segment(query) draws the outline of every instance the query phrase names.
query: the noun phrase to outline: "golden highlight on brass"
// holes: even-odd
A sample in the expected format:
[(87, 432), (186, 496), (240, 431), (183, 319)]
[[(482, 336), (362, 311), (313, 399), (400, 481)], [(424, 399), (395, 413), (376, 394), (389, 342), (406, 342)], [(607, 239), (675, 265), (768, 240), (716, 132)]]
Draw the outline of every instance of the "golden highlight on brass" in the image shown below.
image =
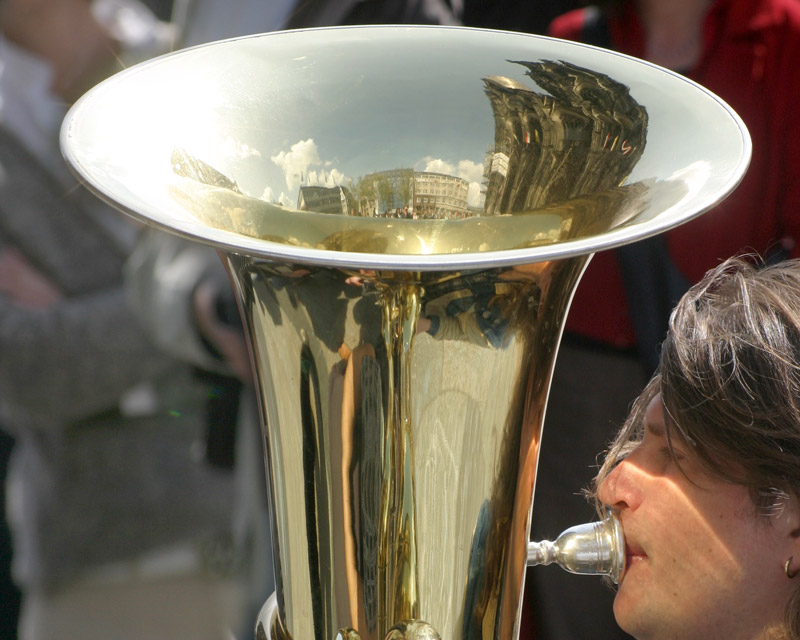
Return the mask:
[(311, 638), (346, 625), (359, 631), (361, 638), (381, 638), (400, 621), (424, 620), (445, 637), (483, 637), (481, 629), (496, 627), (511, 635), (516, 623), (525, 561), (528, 519), (547, 383), (568, 298), (586, 261), (585, 257), (470, 273), (359, 273), (325, 268), (273, 265), (232, 256), (228, 263), (251, 293), (246, 306), (270, 433), (269, 445), (281, 611), (293, 638)]
[(573, 293), (592, 253), (663, 231), (703, 212), (735, 187), (750, 159), (749, 136), (737, 116), (714, 96), (674, 74), (617, 54), (544, 38), (481, 30), (416, 27), (366, 27), (284, 32), (223, 42), (178, 53), (121, 73), (85, 96), (66, 119), (61, 140), (68, 161), (91, 188), (123, 210), (157, 227), (217, 247), (233, 279), (250, 341), (261, 405), (272, 508), (276, 592), (257, 622), (257, 638), (277, 640), (512, 640), (517, 637), (527, 563), (557, 561), (572, 571), (618, 575), (622, 572), (621, 531), (615, 519), (573, 531), (555, 542), (529, 546), (528, 535), (546, 400), (562, 329)]
[(535, 247), (600, 234), (632, 220), (644, 210), (656, 191), (672, 205), (686, 194), (683, 183), (621, 185), (642, 154), (646, 144), (647, 110), (630, 97), (627, 87), (592, 71), (561, 62), (517, 62), (531, 79), (554, 95), (539, 93), (523, 83), (501, 75), (481, 78), (494, 123), (494, 139), (483, 159), (479, 192), (470, 199), (470, 184), (465, 178), (409, 168), (370, 173), (329, 186), (307, 184), (310, 178), (301, 176), (295, 208), (244, 194), (235, 180), (186, 150), (175, 147), (171, 157), (174, 179), (170, 191), (175, 200), (210, 226), (272, 242), (331, 251), (410, 255), (471, 253)]

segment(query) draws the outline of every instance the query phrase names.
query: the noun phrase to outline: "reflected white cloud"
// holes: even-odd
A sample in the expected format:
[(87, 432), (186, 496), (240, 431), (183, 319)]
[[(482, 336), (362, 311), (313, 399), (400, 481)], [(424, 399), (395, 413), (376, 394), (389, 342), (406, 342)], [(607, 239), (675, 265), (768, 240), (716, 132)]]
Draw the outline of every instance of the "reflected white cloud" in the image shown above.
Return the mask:
[(485, 200), (485, 195), (479, 182), (470, 182), (468, 194), (468, 207), (481, 207)]
[(425, 158), (426, 164), (424, 170), (426, 172), (434, 172), (452, 175), (456, 175), (456, 166), (440, 158), (435, 159), (431, 158)]
[(298, 142), (292, 145), (289, 151), (280, 151), (277, 155), (271, 156), (271, 160), (284, 171), (287, 187), (292, 190), (299, 186), (303, 181), (304, 177), (310, 166), (319, 165), (321, 164), (317, 146), (312, 137)]
[(425, 163), (423, 171), (441, 173), (458, 177), (469, 183), (468, 204), (471, 207), (478, 207), (482, 206), (485, 196), (481, 187), (483, 176), (483, 165), (470, 160), (460, 160), (457, 165), (439, 158), (426, 157), (421, 161)]
[(348, 179), (342, 172), (335, 168), (333, 168), (328, 172), (329, 180), (328, 185), (333, 186), (345, 184)]
[(278, 202), (285, 207), (292, 207), (294, 203), (293, 202), (286, 193), (282, 192), (281, 193)]
[(334, 168), (329, 171), (321, 170), (309, 170), (303, 180), (303, 185), (314, 186), (320, 186), (331, 187), (341, 185), (346, 179), (343, 173)]
[(462, 160), (458, 163), (457, 170), (457, 176), (470, 182), (480, 183), (483, 176), (483, 165), (469, 160)]
[(222, 142), (220, 149), (224, 157), (242, 160), (255, 157), (260, 158), (261, 152), (241, 140), (237, 140), (228, 135)]
[[(349, 180), (344, 173), (332, 166), (333, 162), (321, 160), (318, 147), (312, 137), (293, 144), (288, 151), (284, 150), (271, 157), (272, 162), (282, 169), (288, 190), (293, 193), (300, 185), (311, 186), (324, 186), (331, 187), (346, 184)], [(274, 202), (274, 195), (271, 188), (267, 187), (261, 199), (267, 199), (267, 191)], [(288, 196), (283, 193), (281, 203), (286, 204), (283, 199), (289, 200)], [(321, 166), (327, 167), (318, 169), (313, 167)]]

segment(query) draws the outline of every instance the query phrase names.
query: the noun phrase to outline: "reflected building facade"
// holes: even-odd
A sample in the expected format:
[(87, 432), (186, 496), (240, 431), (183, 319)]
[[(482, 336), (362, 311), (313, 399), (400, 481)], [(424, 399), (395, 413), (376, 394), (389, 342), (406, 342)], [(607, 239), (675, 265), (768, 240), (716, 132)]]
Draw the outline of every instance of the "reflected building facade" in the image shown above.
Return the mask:
[(320, 186), (306, 185), (300, 187), (298, 196), (297, 207), (298, 211), (311, 211), (319, 213), (326, 213), (344, 215), (357, 215), (357, 208), (355, 200), (347, 187), (339, 186)]
[(431, 172), (414, 172), (414, 209), (420, 217), (443, 218), (452, 218), (465, 217), (469, 215), (468, 204), (469, 182), (461, 178), (441, 173)]
[(521, 82), (504, 76), (484, 77), (484, 90), (490, 101), (495, 121), (495, 141), (484, 162), (485, 215), (526, 212), (583, 195), (607, 190), (620, 185), (643, 153), (647, 126), (647, 111), (631, 98), (627, 87), (604, 75), (562, 62), (517, 62), (527, 69), (526, 74), (550, 95), (538, 93)]
[(391, 215), (401, 211), (407, 217), (449, 219), (470, 216), (468, 205), (469, 182), (459, 177), (437, 172), (419, 171), (407, 168), (372, 173), (365, 176), (360, 180), (356, 187), (361, 215)]

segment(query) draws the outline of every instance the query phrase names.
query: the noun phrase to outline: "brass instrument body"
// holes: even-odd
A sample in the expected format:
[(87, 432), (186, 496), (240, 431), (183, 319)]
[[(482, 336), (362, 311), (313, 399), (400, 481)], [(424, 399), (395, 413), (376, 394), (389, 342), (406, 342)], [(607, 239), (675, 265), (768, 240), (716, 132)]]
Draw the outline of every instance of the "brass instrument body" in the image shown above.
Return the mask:
[[(149, 225), (218, 249), (231, 275), (248, 335), (259, 392), (272, 507), (276, 593), (257, 630), (271, 640), (516, 638), (518, 631), (537, 463), (549, 384), (568, 305), (591, 254), (657, 234), (698, 216), (735, 188), (749, 163), (751, 141), (739, 117), (715, 96), (678, 75), (609, 51), (533, 36), (471, 29), (385, 26), (284, 32), (226, 41), (171, 54), (121, 73), (96, 87), (72, 108), (62, 129), (62, 149), (74, 172), (103, 199)], [(588, 554), (574, 569), (620, 575), (619, 544), (592, 544), (607, 555)], [(622, 534), (616, 521), (603, 526), (605, 542), (617, 542)]]
[[(283, 624), (292, 638), (327, 638), (343, 627), (354, 627), (363, 639), (381, 638), (399, 621), (424, 620), (446, 638), (512, 637), (518, 626), (535, 471), (547, 390), (566, 306), (588, 256), (524, 266), (464, 272), (377, 272), (373, 273), (263, 262), (229, 255), (228, 262), (242, 294), (266, 419), (278, 601)], [(419, 331), (420, 318), (438, 318), (438, 332)]]

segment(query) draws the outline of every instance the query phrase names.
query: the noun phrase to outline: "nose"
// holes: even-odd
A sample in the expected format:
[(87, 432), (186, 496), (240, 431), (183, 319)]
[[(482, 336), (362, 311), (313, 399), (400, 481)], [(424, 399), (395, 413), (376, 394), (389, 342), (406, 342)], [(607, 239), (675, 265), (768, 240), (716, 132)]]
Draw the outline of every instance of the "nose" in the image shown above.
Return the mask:
[(606, 477), (602, 479), (598, 486), (597, 494), (600, 501), (607, 506), (621, 512), (626, 509), (635, 510), (641, 504), (645, 479), (629, 456), (618, 464), (614, 468)]

